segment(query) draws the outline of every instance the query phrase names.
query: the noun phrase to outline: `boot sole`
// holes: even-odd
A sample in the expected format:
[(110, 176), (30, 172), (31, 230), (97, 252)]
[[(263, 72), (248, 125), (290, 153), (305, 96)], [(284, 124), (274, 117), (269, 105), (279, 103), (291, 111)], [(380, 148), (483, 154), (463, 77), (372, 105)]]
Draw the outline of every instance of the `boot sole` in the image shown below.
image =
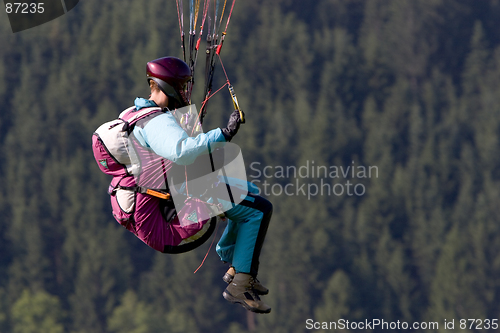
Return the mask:
[[(230, 284), (231, 283), (234, 277), (231, 275), (226, 273), (223, 277), (222, 280), (228, 284)], [(259, 295), (261, 296), (268, 295), (269, 291), (265, 292), (262, 292), (258, 290), (254, 289), (254, 292)]]
[(243, 307), (252, 312), (265, 314), (266, 313), (270, 313), (271, 311), (271, 309), (267, 310), (268, 311), (260, 310), (258, 309), (250, 306), (245, 302), (233, 296), (229, 293), (225, 291), (223, 293), (223, 297), (228, 301), (234, 304), (236, 304), (237, 303), (242, 305)]

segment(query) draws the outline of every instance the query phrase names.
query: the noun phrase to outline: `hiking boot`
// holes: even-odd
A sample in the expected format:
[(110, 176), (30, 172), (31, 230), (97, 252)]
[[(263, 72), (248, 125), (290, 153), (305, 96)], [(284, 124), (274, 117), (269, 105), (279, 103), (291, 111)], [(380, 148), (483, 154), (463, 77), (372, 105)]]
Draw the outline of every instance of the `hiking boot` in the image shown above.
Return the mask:
[[(269, 289), (264, 286), (260, 283), (260, 281), (255, 278), (254, 281), (254, 291), (259, 295), (266, 295), (269, 293)], [(235, 275), (235, 270), (233, 266), (231, 266), (225, 274), (224, 273), (223, 279), (225, 282), (229, 284), (233, 279)]]
[(256, 293), (254, 289), (255, 279), (249, 274), (241, 273), (237, 273), (223, 293), (223, 297), (227, 300), (232, 303), (239, 303), (248, 310), (257, 313), (268, 313), (272, 310), (268, 305), (261, 301), (259, 297)]

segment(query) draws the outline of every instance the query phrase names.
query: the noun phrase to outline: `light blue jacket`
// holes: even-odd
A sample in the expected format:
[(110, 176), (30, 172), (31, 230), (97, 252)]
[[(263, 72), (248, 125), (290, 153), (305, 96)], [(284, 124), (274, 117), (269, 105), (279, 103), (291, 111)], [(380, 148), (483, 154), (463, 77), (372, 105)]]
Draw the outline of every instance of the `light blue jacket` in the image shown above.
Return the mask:
[[(169, 111), (150, 120), (144, 127), (136, 126), (133, 132), (135, 136), (142, 145), (151, 149), (157, 154), (179, 165), (190, 165), (200, 155), (206, 153), (211, 149), (215, 149), (214, 143), (220, 142), (221, 143), (226, 142), (225, 138), (220, 128), (214, 129), (206, 133), (202, 133), (194, 137), (190, 137), (179, 124), (175, 118)], [(142, 98), (136, 98), (135, 105), (137, 110), (147, 107), (153, 107), (157, 106), (153, 101)]]

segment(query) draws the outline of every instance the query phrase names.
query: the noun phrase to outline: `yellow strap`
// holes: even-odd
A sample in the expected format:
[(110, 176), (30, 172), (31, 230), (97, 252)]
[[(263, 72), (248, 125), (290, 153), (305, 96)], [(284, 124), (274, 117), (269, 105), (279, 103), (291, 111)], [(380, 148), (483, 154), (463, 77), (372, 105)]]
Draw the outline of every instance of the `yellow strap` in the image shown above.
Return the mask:
[(164, 193), (157, 191), (149, 189), (146, 190), (146, 194), (147, 194), (163, 199), (170, 199), (171, 197), (170, 193)]
[[(220, 25), (223, 19), (224, 15), (224, 13), (226, 5), (227, 0), (225, 0), (224, 3), (221, 16), (219, 24), (219, 28), (220, 26)], [(223, 34), (225, 34), (224, 32)]]
[(240, 115), (241, 123), (244, 123), (245, 121), (243, 114), (239, 106), (239, 104), (233, 87), (230, 83), (228, 86), (228, 88), (230, 93), (233, 101), (233, 105), (235, 109), (235, 110), (239, 111)]

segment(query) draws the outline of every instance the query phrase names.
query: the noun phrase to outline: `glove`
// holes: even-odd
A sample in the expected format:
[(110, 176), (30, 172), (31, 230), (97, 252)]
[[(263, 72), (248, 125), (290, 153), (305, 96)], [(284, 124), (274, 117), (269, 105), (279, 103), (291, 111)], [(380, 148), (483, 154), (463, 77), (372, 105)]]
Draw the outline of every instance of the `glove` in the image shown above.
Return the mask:
[(231, 140), (237, 133), (240, 126), (241, 120), (240, 115), (240, 111), (236, 110), (231, 114), (227, 125), (226, 128), (222, 129), (222, 132), (227, 142), (231, 141)]

